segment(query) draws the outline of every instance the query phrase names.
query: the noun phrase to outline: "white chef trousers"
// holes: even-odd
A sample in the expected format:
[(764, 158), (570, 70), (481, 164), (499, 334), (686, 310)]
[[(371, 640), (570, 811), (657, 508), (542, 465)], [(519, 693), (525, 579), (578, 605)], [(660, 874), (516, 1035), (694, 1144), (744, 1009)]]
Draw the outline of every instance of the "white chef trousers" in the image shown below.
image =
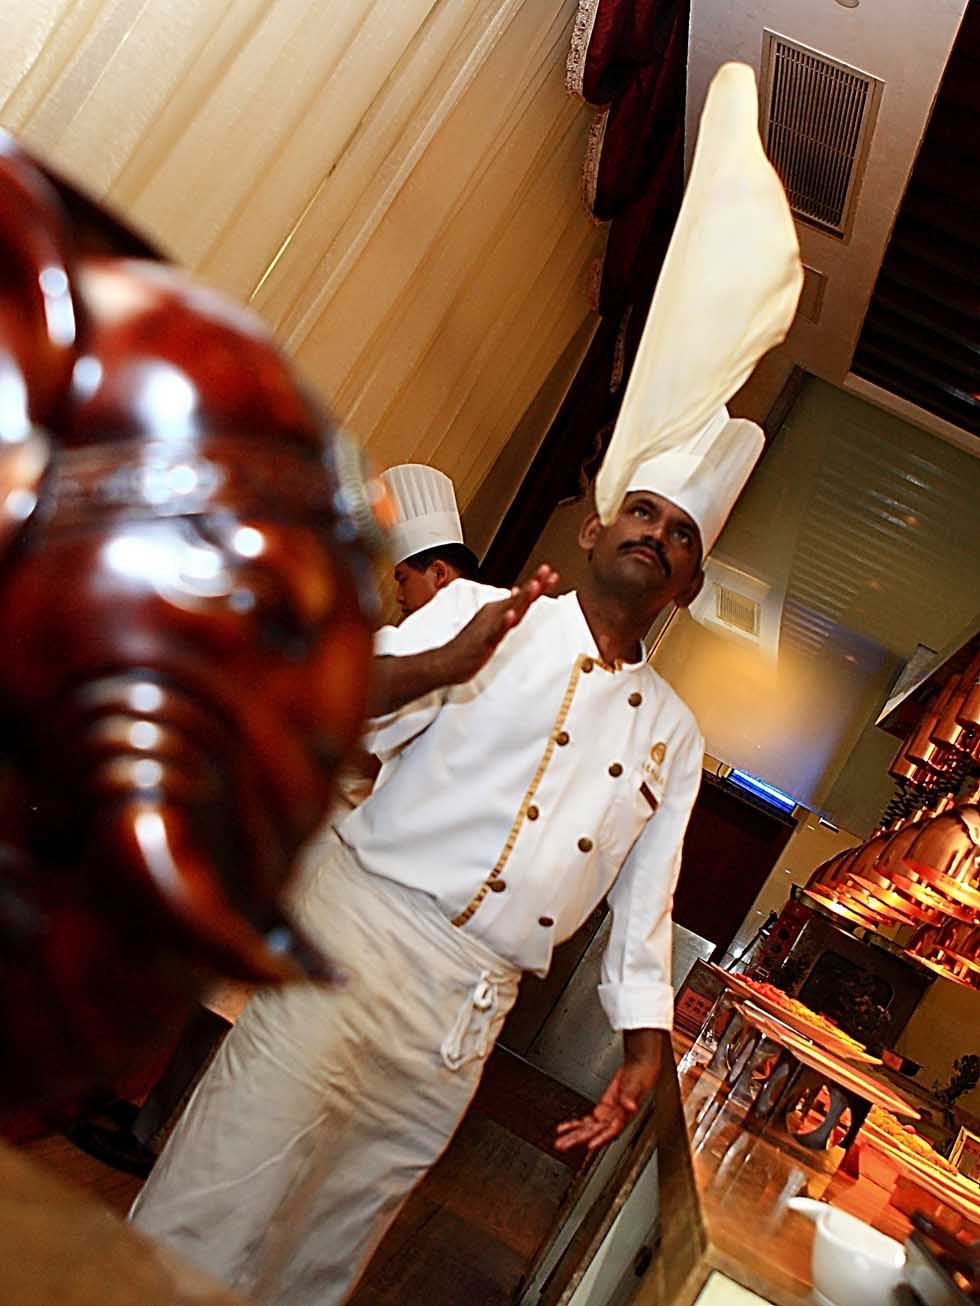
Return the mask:
[(487, 1057), (516, 995), (520, 971), (450, 923), (428, 895), (367, 873), (334, 834), (314, 848), (299, 897), (299, 916), (324, 949), (351, 972), (346, 987), (328, 990), (306, 984), (253, 997), (204, 1077), (130, 1213), (134, 1224), (227, 1284), (278, 1306), (328, 1306), (344, 1302), (409, 1193), (447, 1146), (475, 1091)]

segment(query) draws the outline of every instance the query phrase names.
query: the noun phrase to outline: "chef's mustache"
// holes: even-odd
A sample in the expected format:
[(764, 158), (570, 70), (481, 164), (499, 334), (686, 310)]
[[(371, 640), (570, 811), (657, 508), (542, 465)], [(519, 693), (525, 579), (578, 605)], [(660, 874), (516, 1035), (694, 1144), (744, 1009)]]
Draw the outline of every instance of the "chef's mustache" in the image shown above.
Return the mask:
[(645, 538), (641, 540), (625, 543), (619, 546), (619, 551), (626, 553), (635, 551), (641, 548), (655, 553), (664, 571), (666, 577), (671, 578), (672, 570), (664, 549), (660, 542), (652, 538)]

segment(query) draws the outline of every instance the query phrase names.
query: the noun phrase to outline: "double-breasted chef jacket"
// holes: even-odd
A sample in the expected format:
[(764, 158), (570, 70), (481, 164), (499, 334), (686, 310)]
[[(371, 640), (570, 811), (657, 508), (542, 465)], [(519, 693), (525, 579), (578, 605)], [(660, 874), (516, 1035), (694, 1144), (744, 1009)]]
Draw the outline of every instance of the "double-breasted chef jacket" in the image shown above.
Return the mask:
[[(541, 976), (547, 972), (554, 947), (574, 932), (607, 895), (613, 924), (601, 971), (600, 1000), (613, 1029), (670, 1028), (674, 1006), (670, 981), (671, 911), (685, 829), (701, 780), (703, 742), (690, 710), (646, 662), (611, 665), (602, 660), (575, 592), (537, 600), (472, 681), (431, 693), (372, 723), (364, 744), (383, 761), (383, 784), (339, 825), (339, 834), (368, 871), (430, 894), (454, 925), (478, 938), (500, 956)], [(508, 591), (459, 579), (398, 626), (379, 631), (374, 650), (379, 655), (409, 655), (440, 646), (457, 634), (483, 604), (507, 596)]]

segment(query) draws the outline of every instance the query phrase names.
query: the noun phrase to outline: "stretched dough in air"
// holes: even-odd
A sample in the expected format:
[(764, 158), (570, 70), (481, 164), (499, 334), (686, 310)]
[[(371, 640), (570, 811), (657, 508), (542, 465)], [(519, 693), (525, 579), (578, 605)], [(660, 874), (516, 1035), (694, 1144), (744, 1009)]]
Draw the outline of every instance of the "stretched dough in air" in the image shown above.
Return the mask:
[(784, 339), (792, 323), (803, 282), (797, 237), (784, 188), (764, 152), (758, 132), (758, 103), (754, 72), (745, 64), (728, 63), (719, 70), (709, 88), (686, 192), (658, 282), (613, 436), (596, 482), (596, 503), (602, 521), (608, 525), (617, 515), (636, 467), (655, 455), (683, 446), (747, 379), (760, 357)]

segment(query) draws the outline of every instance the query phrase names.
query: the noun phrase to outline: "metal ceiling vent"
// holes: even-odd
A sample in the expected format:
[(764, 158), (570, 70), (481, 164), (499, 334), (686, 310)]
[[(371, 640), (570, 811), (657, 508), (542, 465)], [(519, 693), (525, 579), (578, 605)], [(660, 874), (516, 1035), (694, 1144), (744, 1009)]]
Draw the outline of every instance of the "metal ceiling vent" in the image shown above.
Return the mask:
[(768, 154), (785, 186), (795, 215), (837, 235), (848, 236), (884, 82), (770, 31), (764, 32), (761, 90), (764, 140)]
[(700, 592), (688, 609), (690, 616), (701, 625), (715, 633), (757, 650), (768, 660), (776, 660), (778, 653), (783, 601), (782, 587), (768, 582), (714, 555), (704, 563), (705, 582)]
[(716, 584), (714, 588), (715, 598), (715, 615), (718, 622), (754, 637), (758, 634), (760, 622), (760, 604), (720, 584)]

